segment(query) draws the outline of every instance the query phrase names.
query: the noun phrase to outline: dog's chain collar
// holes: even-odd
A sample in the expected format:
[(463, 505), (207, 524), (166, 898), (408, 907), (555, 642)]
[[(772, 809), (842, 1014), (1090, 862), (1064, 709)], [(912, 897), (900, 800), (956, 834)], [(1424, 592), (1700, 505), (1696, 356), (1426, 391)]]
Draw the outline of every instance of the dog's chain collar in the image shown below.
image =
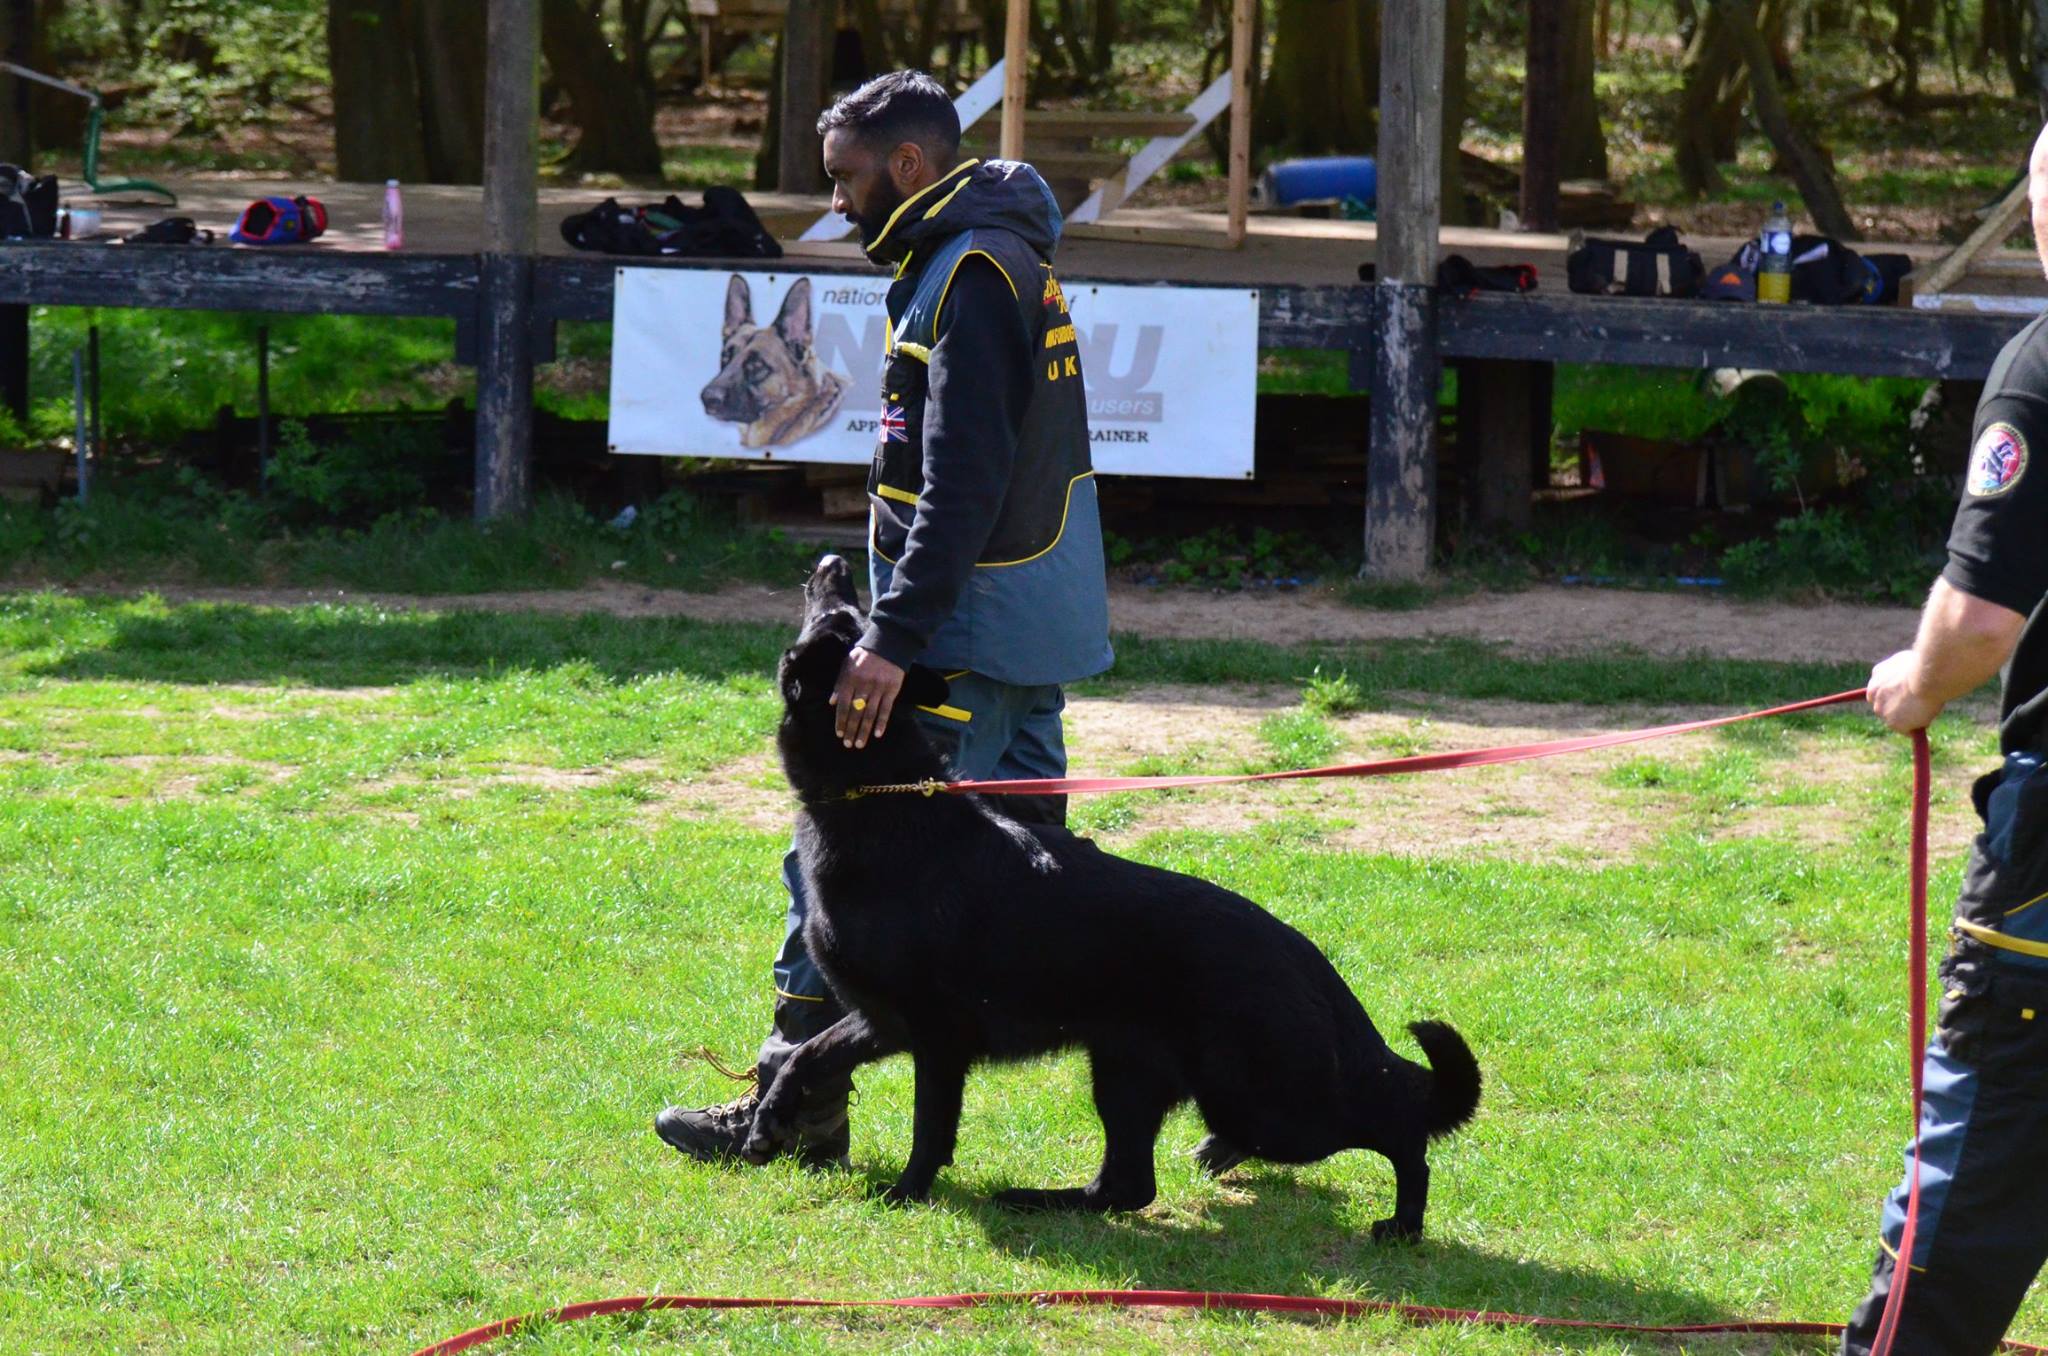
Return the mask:
[(844, 795), (845, 800), (854, 800), (877, 794), (904, 793), (917, 793), (929, 797), (944, 789), (946, 784), (935, 778), (928, 778), (917, 782), (874, 785), (849, 789)]

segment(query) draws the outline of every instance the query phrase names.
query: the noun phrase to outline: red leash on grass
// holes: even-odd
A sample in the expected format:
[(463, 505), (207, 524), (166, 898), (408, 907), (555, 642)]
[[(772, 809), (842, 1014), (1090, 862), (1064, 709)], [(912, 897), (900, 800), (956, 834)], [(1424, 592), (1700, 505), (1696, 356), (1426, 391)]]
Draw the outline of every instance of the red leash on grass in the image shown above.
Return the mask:
[[(699, 1310), (856, 1308), (969, 1309), (995, 1303), (1236, 1310), (1341, 1317), (1394, 1315), (1411, 1322), (1592, 1330), (1670, 1336), (1718, 1334), (1838, 1335), (1841, 1324), (1791, 1321), (1744, 1321), (1662, 1326), (1369, 1301), (1242, 1293), (1157, 1290), (1069, 1290), (962, 1294), (858, 1300), (680, 1296), (632, 1296), (580, 1303), (497, 1321), (423, 1348), (414, 1356), (455, 1356), (532, 1324), (569, 1322), (606, 1315), (673, 1309)], [(1611, 734), (1296, 771), (1228, 776), (1072, 778), (1001, 782), (957, 782), (866, 788), (862, 794), (892, 792), (1011, 794), (1071, 794), (1339, 776), (1380, 776), (1509, 763), (1631, 743), (1862, 700), (1866, 693), (1861, 689), (1754, 712)], [(1926, 1016), (1927, 850), (1930, 762), (1925, 732), (1915, 732), (1910, 868), (1911, 914), (1909, 997), (1914, 1139), (1910, 1186), (1899, 1255), (1911, 1258), (1918, 1217), (1920, 1176), (1919, 1137)], [(1872, 1356), (1890, 1356), (1911, 1267), (1896, 1266)], [(2048, 1356), (2048, 1348), (2007, 1340), (2000, 1350)]]

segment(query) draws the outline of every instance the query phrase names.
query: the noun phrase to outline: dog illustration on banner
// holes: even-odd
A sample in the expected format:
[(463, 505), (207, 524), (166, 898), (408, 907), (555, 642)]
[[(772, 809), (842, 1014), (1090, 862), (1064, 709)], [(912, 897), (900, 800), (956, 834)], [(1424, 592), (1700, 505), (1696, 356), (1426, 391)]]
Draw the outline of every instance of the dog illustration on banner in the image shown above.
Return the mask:
[(749, 284), (742, 275), (731, 276), (726, 294), (719, 373), (700, 393), (704, 408), (711, 418), (740, 425), (743, 447), (776, 447), (798, 442), (825, 427), (833, 418), (845, 393), (847, 379), (823, 367), (813, 346), (814, 320), (810, 279), (800, 277), (789, 287), (773, 325), (755, 325)]

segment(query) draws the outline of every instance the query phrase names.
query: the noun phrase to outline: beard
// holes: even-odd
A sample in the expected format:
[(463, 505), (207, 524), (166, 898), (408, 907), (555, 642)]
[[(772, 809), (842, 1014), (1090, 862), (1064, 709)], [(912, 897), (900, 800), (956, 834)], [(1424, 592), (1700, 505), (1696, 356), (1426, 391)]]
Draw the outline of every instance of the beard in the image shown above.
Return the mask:
[(864, 248), (873, 244), (886, 228), (889, 220), (906, 199), (906, 195), (899, 191), (891, 180), (884, 176), (880, 179), (868, 204), (850, 215), (860, 242)]

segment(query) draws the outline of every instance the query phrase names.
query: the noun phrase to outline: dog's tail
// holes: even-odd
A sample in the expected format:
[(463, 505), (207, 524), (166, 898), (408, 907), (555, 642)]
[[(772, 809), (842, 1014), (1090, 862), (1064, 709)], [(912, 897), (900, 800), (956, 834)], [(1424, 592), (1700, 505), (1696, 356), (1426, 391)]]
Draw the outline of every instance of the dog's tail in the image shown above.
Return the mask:
[(1431, 1139), (1448, 1135), (1469, 1121), (1478, 1107), (1482, 1083), (1480, 1069), (1465, 1040), (1448, 1024), (1435, 1021), (1416, 1021), (1408, 1028), (1426, 1055), (1430, 1067), (1426, 1130)]

